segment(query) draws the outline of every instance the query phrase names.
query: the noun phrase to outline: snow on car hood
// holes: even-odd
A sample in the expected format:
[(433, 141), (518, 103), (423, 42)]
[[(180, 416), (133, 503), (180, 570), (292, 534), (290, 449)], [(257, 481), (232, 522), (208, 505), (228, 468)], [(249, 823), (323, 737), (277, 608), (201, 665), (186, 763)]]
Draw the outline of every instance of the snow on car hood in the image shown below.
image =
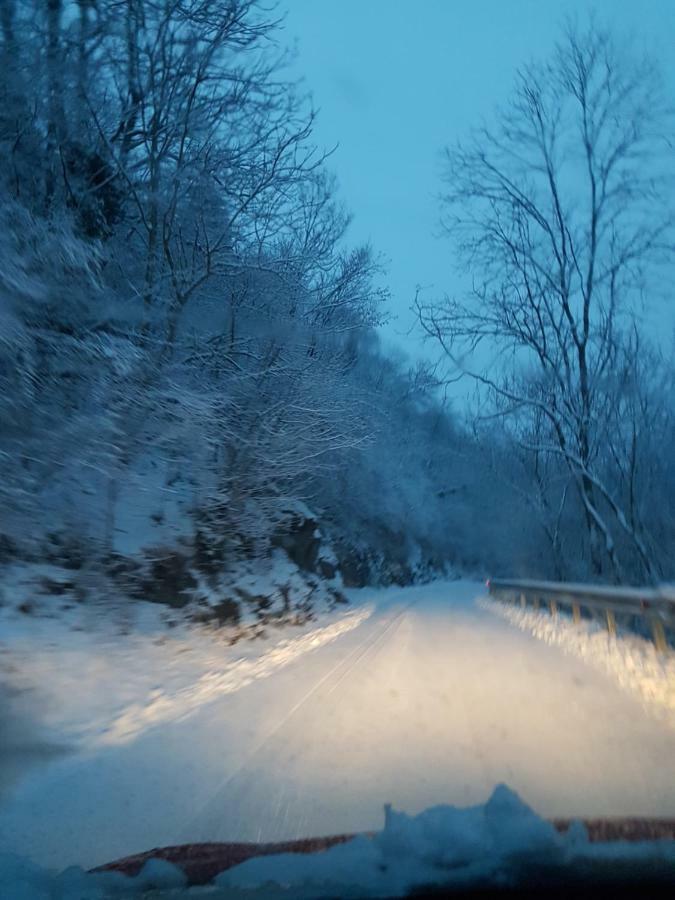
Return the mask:
[(657, 872), (675, 864), (675, 840), (590, 844), (584, 826), (579, 822), (561, 835), (550, 822), (539, 817), (508, 787), (499, 784), (486, 804), (465, 808), (437, 805), (413, 817), (386, 806), (384, 829), (371, 837), (360, 835), (349, 841), (315, 854), (286, 853), (251, 859), (219, 875), (211, 888), (187, 888), (182, 870), (161, 859), (149, 860), (138, 875), (131, 879), (117, 872), (86, 873), (74, 866), (57, 875), (18, 857), (0, 854), (0, 883), (3, 900), (100, 900), (137, 897), (152, 887), (157, 891), (152, 897), (195, 898), (206, 896), (211, 900), (244, 895), (308, 898), (324, 896), (357, 897), (405, 896), (414, 887), (439, 884), (456, 887), (516, 884), (534, 869), (540, 878), (567, 870), (600, 874), (623, 864), (635, 878), (642, 871)]
[(220, 875), (215, 882), (224, 887), (252, 889), (272, 882), (286, 888), (314, 885), (318, 888), (337, 888), (341, 895), (401, 896), (416, 886), (440, 883), (463, 885), (482, 882), (507, 883), (517, 878), (517, 873), (530, 862), (562, 864), (571, 851), (586, 840), (583, 826), (564, 836), (559, 834), (551, 823), (539, 817), (506, 785), (499, 785), (486, 804), (465, 808), (437, 805), (413, 817), (386, 806), (384, 829), (371, 839), (361, 835), (349, 842), (312, 855), (286, 854), (252, 859)]

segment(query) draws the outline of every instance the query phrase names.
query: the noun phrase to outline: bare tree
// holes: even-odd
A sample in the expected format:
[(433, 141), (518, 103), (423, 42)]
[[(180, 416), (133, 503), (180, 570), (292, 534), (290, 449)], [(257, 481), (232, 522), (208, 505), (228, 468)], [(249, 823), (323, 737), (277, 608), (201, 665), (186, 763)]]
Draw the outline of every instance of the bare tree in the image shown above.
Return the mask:
[[(639, 571), (651, 578), (658, 576), (641, 523), (627, 513), (612, 481), (605, 478), (606, 447), (619, 397), (614, 371), (626, 360), (639, 309), (657, 268), (673, 247), (673, 212), (668, 203), (668, 115), (654, 66), (619, 50), (610, 34), (593, 25), (583, 33), (570, 28), (549, 63), (527, 67), (519, 73), (513, 98), (493, 128), (481, 128), (468, 145), (447, 150), (443, 205), (445, 230), (454, 237), (474, 283), (467, 299), (428, 303), (417, 300), (417, 310), (425, 333), (439, 342), (447, 356), (484, 387), (520, 444), (534, 454), (554, 455), (563, 460), (574, 481), (582, 505), (593, 575), (602, 576), (608, 568), (615, 579), (625, 577), (616, 532), (637, 558)], [(466, 362), (484, 342), (493, 348), (493, 363), (485, 369)]]

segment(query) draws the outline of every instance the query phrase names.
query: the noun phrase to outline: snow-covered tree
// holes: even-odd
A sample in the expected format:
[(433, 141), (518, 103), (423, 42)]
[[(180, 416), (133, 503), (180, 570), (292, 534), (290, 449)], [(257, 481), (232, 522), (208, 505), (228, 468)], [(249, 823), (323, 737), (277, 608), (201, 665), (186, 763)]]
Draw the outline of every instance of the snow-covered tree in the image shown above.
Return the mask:
[[(525, 67), (518, 76), (513, 97), (493, 127), (480, 128), (468, 143), (447, 151), (443, 221), (470, 273), (472, 286), (466, 299), (417, 303), (422, 328), (458, 367), (482, 386), (519, 446), (533, 455), (533, 469), (540, 471), (543, 458), (556, 457), (566, 466), (581, 505), (592, 574), (624, 579), (628, 571), (655, 580), (659, 568), (646, 517), (624, 494), (621, 484), (640, 450), (631, 436), (638, 429), (637, 384), (647, 340), (637, 341), (641, 305), (659, 286), (660, 267), (672, 251), (675, 221), (672, 207), (670, 119), (657, 73), (651, 63), (620, 50), (610, 34), (592, 25), (585, 31), (569, 30), (549, 62)], [(474, 352), (487, 345), (493, 360), (487, 367), (471, 363)], [(559, 509), (568, 488), (563, 478), (547, 502)], [(630, 420), (617, 432), (617, 421)]]

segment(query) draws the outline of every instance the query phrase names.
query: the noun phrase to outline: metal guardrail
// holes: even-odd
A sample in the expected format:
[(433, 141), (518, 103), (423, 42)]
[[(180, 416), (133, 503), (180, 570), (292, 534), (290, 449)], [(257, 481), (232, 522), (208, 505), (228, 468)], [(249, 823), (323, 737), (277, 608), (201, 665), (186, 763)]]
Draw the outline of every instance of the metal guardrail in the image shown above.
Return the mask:
[(544, 581), (490, 579), (487, 583), (489, 594), (504, 602), (519, 603), (524, 608), (530, 605), (535, 609), (547, 606), (552, 616), (557, 615), (559, 607), (571, 608), (574, 623), (580, 623), (583, 609), (593, 614), (600, 613), (610, 634), (615, 637), (617, 633), (617, 618), (638, 617), (649, 625), (653, 641), (659, 653), (668, 650), (669, 638), (675, 632), (675, 588), (670, 586), (658, 588), (632, 588)]

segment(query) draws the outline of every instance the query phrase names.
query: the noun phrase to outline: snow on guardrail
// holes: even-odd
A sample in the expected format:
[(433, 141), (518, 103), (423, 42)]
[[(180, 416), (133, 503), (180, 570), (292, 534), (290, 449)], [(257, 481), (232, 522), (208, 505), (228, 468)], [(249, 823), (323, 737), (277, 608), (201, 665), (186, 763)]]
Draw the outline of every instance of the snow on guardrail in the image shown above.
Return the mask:
[[(566, 654), (579, 658), (592, 667), (603, 672), (628, 693), (634, 696), (661, 721), (675, 728), (675, 651), (673, 647), (675, 600), (672, 586), (656, 589), (640, 589), (501, 579), (487, 582), (490, 598), (477, 601), (479, 606), (499, 615), (511, 624), (549, 645), (558, 647)], [(651, 628), (651, 641), (635, 631), (635, 617)], [(558, 613), (571, 611), (571, 616)]]
[(632, 617), (642, 619), (649, 627), (656, 650), (662, 653), (667, 652), (669, 641), (673, 640), (675, 629), (675, 585), (664, 585), (654, 588), (643, 588), (529, 580), (490, 579), (487, 584), (490, 595), (503, 602), (520, 603), (521, 608), (533, 607), (536, 612), (542, 605), (548, 608), (552, 616), (557, 615), (558, 605), (571, 608), (574, 621), (578, 624), (584, 611), (590, 612), (592, 619), (601, 613), (608, 631), (612, 636), (616, 636), (618, 620), (625, 622)]

